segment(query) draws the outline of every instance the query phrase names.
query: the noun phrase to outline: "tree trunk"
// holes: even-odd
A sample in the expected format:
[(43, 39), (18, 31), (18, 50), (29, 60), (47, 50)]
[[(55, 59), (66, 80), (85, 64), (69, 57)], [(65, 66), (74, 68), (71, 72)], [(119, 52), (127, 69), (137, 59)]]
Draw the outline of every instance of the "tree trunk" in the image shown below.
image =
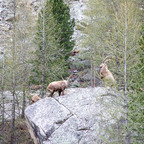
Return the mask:
[(91, 88), (93, 85), (93, 70), (92, 59), (91, 62)]
[(4, 61), (4, 52), (3, 54), (3, 60), (2, 64), (3, 62), (2, 75), (2, 81), (1, 94), (1, 112), (2, 116), (1, 123), (1, 133), (2, 139), (1, 140), (1, 144), (4, 144), (4, 133), (5, 121), (4, 116), (5, 118), (4, 111), (5, 113), (5, 109), (4, 102), (5, 104), (4, 100), (5, 98), (4, 97), (4, 92), (3, 94), (4, 90), (4, 66), (5, 68)]
[(125, 1), (125, 44), (124, 57), (124, 85), (125, 95), (127, 95), (127, 5)]
[(93, 75), (94, 79), (93, 77), (94, 80), (93, 81), (94, 85), (92, 86), (96, 87), (96, 67), (94, 63), (94, 77)]
[(15, 123), (15, 91), (13, 91), (13, 97), (12, 108), (11, 121), (11, 128), (10, 133), (11, 131), (10, 135), (11, 133), (10, 140), (10, 144), (14, 144), (14, 137)]
[(12, 103), (12, 107), (11, 120), (11, 124), (10, 133), (11, 131), (10, 135), (11, 133), (10, 138), (10, 144), (14, 144), (14, 138), (15, 124), (15, 47), (16, 49), (15, 42), (15, 21), (16, 7), (16, 1), (14, 0), (13, 2), (14, 6), (13, 4), (14, 7), (14, 11), (13, 9), (14, 13), (13, 28), (13, 42), (12, 57), (13, 57), (12, 62), (12, 94), (13, 98)]
[(5, 51), (3, 49), (3, 53), (2, 56), (3, 54), (2, 59), (2, 81), (1, 94), (1, 112), (2, 116), (1, 123), (1, 134), (2, 138), (0, 142), (2, 144), (4, 144), (4, 132), (5, 122), (4, 118), (5, 114), (4, 116), (5, 109), (4, 104), (4, 92), (3, 94), (4, 90), (4, 74), (5, 70), (3, 69), (5, 69), (5, 65), (4, 56)]
[(21, 118), (24, 119), (24, 115), (25, 117), (24, 112), (26, 104), (25, 95), (25, 86), (23, 86), (23, 97), (22, 110)]
[[(26, 103), (26, 79), (24, 76), (23, 85), (23, 94), (22, 107), (22, 111), (21, 118), (24, 119), (25, 115), (24, 114)], [(24, 6), (25, 4), (24, 9), (24, 13), (25, 11), (23, 24), (24, 28), (24, 32), (23, 34), (24, 38), (23, 40), (24, 42), (24, 46), (23, 47), (26, 51), (26, 23), (25, 25), (26, 17), (26, 4), (27, 0), (25, 0), (25, 2)], [(27, 73), (25, 63), (25, 58), (26, 60), (25, 55), (23, 55), (23, 61), (24, 71), (24, 75), (27, 76)]]
[[(5, 100), (4, 93), (4, 82), (5, 68), (5, 36), (4, 38), (4, 42), (2, 54), (2, 73), (1, 80), (2, 78), (1, 85), (2, 83), (1, 92), (1, 110), (0, 108), (2, 116), (1, 123), (1, 136), (2, 138), (0, 142), (2, 144), (4, 144), (4, 138), (5, 134), (4, 130), (5, 126), (5, 118), (4, 120), (5, 116), (5, 111), (4, 102), (5, 104), (4, 98)], [(2, 23), (4, 23), (4, 17), (2, 13)], [(2, 31), (1, 32), (2, 34)]]
[(129, 139), (128, 124), (128, 104), (127, 89), (127, 0), (125, 0), (125, 24), (124, 22), (125, 26), (125, 39), (124, 46), (125, 44), (124, 48), (125, 46), (124, 53), (124, 83), (125, 97), (126, 105), (125, 109), (126, 115), (126, 127), (125, 125), (126, 129), (126, 144), (129, 144)]
[(43, 42), (42, 55), (42, 99), (44, 96), (44, 89), (45, 75), (45, 5), (43, 8)]

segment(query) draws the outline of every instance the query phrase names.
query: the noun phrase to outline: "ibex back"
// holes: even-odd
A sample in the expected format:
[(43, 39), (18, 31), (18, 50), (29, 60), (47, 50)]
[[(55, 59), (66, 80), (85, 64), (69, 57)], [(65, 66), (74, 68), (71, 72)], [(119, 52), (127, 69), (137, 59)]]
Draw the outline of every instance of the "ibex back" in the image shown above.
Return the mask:
[(46, 91), (50, 91), (50, 96), (52, 97), (54, 93), (54, 92), (58, 91), (59, 97), (61, 94), (61, 92), (63, 96), (64, 94), (64, 90), (68, 87), (69, 79), (70, 79), (72, 75), (70, 75), (67, 80), (57, 81), (51, 82), (48, 86), (46, 90)]

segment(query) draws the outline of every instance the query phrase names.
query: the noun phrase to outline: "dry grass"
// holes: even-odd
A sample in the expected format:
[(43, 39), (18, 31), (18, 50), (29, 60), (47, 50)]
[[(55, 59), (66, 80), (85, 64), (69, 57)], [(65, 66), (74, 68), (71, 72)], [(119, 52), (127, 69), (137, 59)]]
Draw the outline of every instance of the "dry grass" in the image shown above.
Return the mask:
[[(15, 125), (15, 144), (34, 144), (33, 140), (32, 140), (28, 131), (28, 128), (27, 127), (24, 119), (20, 119), (20, 118), (16, 120)], [(9, 144), (10, 142), (10, 121), (6, 122), (5, 123), (5, 133), (4, 140), (5, 144)], [(1, 124), (0, 122), (0, 126), (1, 128)]]

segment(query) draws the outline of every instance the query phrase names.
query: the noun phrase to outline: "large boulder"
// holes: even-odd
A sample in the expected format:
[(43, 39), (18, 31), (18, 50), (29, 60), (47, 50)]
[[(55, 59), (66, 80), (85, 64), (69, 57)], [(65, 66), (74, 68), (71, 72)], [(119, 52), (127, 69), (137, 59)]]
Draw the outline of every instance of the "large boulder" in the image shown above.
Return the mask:
[[(122, 117), (122, 113), (123, 109), (121, 105), (118, 105), (118, 100), (119, 102), (120, 95), (115, 92), (111, 88), (98, 87), (96, 88), (72, 88), (67, 90), (67, 94), (63, 96), (56, 96), (56, 94), (53, 98), (47, 97), (31, 105), (26, 108), (25, 113), (26, 122), (32, 137), (34, 140), (35, 144), (97, 144), (101, 142), (104, 143), (103, 139), (110, 139), (111, 142), (116, 140), (116, 137), (112, 138), (109, 133), (105, 134), (107, 127), (112, 128), (119, 124), (117, 123)], [(116, 134), (118, 131), (113, 132)]]

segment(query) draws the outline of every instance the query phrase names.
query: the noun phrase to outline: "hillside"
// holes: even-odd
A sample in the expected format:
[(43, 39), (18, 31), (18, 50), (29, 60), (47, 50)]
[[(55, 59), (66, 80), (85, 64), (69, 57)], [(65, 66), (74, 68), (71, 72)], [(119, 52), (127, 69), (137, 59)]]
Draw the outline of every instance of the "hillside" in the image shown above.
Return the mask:
[[(118, 144), (140, 144), (144, 143), (144, 122), (143, 124), (144, 117), (143, 113), (144, 105), (144, 23), (144, 1), (132, 0), (58, 0), (0, 0), (0, 144), (39, 144), (99, 144), (103, 143), (106, 144), (111, 143)], [(34, 95), (40, 101), (36, 102), (32, 99)]]

